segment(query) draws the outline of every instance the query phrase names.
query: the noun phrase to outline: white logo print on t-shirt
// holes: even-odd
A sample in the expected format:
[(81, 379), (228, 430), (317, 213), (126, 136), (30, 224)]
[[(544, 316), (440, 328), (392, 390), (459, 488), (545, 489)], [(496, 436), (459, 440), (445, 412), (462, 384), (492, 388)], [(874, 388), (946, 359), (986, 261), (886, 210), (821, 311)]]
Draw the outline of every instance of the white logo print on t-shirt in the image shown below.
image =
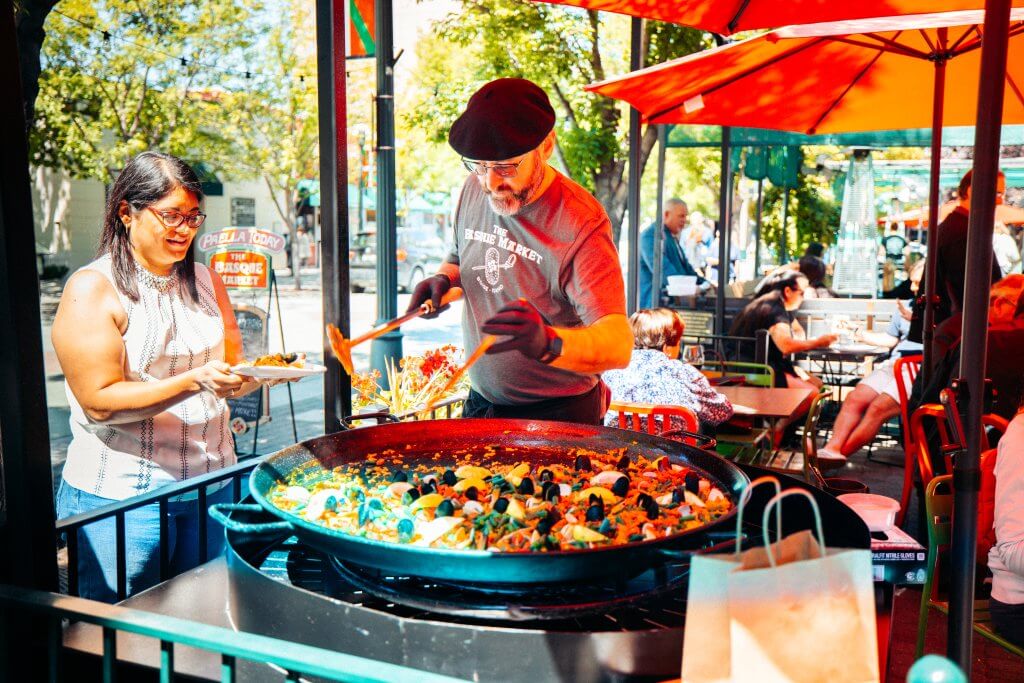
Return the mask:
[(515, 263), (517, 258), (515, 254), (510, 254), (504, 263), (500, 263), (500, 256), (498, 251), (495, 247), (490, 247), (485, 251), (484, 265), (471, 267), (475, 271), (483, 270), (487, 285), (482, 282), (479, 276), (477, 276), (477, 281), (485, 291), (489, 291), (496, 293), (502, 290), (503, 286), (499, 287), (500, 271), (511, 268)]
[[(543, 261), (543, 256), (534, 250), (516, 242), (509, 238), (507, 229), (494, 225), (491, 232), (486, 232), (481, 230), (465, 229), (463, 234), (464, 239), (494, 245), (487, 248), (484, 255), (484, 265), (471, 267), (475, 271), (484, 271), (484, 277), (477, 276), (476, 280), (483, 290), (490, 293), (498, 293), (504, 289), (504, 285), (500, 284), (501, 271), (512, 268), (520, 257), (539, 264)], [(499, 248), (509, 252), (507, 259), (502, 263)]]

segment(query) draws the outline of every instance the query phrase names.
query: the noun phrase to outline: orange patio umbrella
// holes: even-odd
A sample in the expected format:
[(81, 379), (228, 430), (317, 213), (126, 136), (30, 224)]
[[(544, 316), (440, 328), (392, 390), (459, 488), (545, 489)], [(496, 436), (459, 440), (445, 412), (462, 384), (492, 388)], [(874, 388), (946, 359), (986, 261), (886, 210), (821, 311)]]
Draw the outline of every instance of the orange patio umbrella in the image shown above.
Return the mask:
[[(967, 11), (961, 12), (826, 23), (787, 27), (750, 39), (692, 55), (589, 86), (589, 90), (631, 103), (648, 123), (705, 124), (777, 129), (811, 134), (924, 127), (934, 122), (936, 69), (943, 67), (950, 92), (942, 107), (941, 125), (973, 125), (976, 114), (980, 59), (982, 11)], [(1003, 123), (1024, 123), (1024, 8), (1012, 11)]]
[[(588, 86), (589, 90), (629, 102), (648, 123), (711, 124), (797, 131), (809, 134), (911, 128), (933, 125), (929, 216), (938, 217), (938, 184), (942, 126), (974, 125), (977, 112), (984, 12), (972, 10), (786, 27), (746, 40), (699, 53)], [(1024, 9), (1010, 11), (1002, 123), (1024, 123)], [(925, 318), (926, 356), (930, 356), (933, 311), (929, 302)], [(934, 292), (934, 259), (927, 259), (926, 292)]]
[[(841, 2), (837, 0), (639, 0), (540, 0), (551, 3), (574, 6), (681, 24), (724, 35), (746, 30), (773, 28), (790, 24), (831, 22), (843, 20), (983, 9), (984, 0), (861, 0), (857, 2)], [(1024, 0), (1013, 0), (1013, 7), (1024, 7)]]

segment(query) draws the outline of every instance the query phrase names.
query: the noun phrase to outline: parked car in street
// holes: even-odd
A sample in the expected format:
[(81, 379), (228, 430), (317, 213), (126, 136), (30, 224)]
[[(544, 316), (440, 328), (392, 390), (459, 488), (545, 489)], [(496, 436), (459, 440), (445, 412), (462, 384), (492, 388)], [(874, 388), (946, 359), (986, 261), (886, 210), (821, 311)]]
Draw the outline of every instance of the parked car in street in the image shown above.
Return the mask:
[[(398, 227), (396, 252), (398, 291), (409, 291), (418, 282), (426, 276), (434, 273), (443, 261), (448, 251), (443, 240), (438, 237), (435, 229), (431, 226)], [(377, 263), (376, 232), (363, 232), (355, 234), (350, 251), (350, 282), (353, 293), (376, 289), (376, 267)]]

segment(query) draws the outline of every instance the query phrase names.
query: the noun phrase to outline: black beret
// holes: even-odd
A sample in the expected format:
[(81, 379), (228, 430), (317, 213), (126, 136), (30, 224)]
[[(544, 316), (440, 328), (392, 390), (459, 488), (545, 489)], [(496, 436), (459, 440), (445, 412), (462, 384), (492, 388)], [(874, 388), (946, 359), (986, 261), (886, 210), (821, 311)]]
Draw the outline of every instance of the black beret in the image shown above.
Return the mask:
[(463, 157), (474, 160), (497, 161), (514, 158), (535, 149), (554, 127), (555, 113), (545, 92), (529, 80), (514, 78), (502, 78), (486, 84), (469, 99), (465, 110), (452, 126), (449, 133), (449, 145)]

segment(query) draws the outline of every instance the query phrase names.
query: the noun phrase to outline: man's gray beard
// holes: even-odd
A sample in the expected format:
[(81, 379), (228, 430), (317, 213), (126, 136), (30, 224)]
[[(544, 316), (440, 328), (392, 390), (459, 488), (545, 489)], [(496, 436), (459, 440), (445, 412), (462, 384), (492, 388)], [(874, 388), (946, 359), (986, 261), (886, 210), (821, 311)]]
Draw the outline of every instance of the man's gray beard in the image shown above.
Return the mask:
[(544, 178), (544, 164), (538, 163), (528, 185), (521, 190), (505, 197), (499, 198), (485, 189), (489, 202), (493, 210), (500, 215), (509, 216), (515, 215), (524, 207), (531, 196), (542, 183)]

